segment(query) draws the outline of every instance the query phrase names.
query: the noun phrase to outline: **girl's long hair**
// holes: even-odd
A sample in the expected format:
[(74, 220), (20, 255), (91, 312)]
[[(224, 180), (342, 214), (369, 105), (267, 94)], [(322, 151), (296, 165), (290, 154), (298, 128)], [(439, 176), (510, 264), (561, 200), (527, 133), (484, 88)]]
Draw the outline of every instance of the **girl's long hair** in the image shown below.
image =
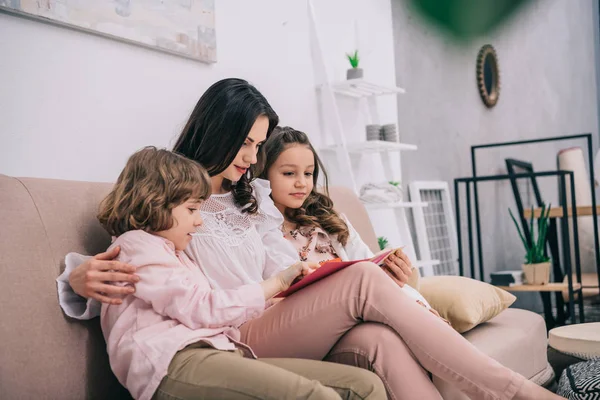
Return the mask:
[[(279, 118), (266, 99), (257, 89), (245, 80), (234, 78), (228, 78), (215, 83), (202, 95), (191, 114), (174, 147), (174, 151), (200, 163), (208, 172), (211, 177), (223, 172), (232, 163), (247, 137), (254, 123), (259, 116), (266, 116), (269, 121), (268, 136), (277, 125)], [(253, 178), (255, 168), (251, 168), (234, 186), (228, 181), (224, 182), (225, 187), (232, 190), (235, 203), (246, 212), (253, 214), (258, 211), (258, 205), (250, 184)], [(260, 164), (263, 155), (261, 150), (257, 157)]]
[[(314, 156), (315, 164), (313, 175), (313, 189), (300, 209), (286, 209), (285, 214), (288, 220), (295, 223), (299, 226), (312, 226), (321, 228), (330, 235), (337, 235), (337, 240), (345, 247), (349, 236), (349, 229), (343, 218), (333, 209), (333, 202), (329, 196), (328, 185), (328, 177), (321, 161), (306, 134), (290, 127), (276, 127), (273, 132), (263, 146), (264, 154), (264, 164), (261, 168), (260, 178), (268, 179), (268, 172), (282, 152), (291, 146), (299, 145), (304, 146), (311, 150)], [(324, 178), (324, 193), (317, 191), (318, 178), (321, 172)]]

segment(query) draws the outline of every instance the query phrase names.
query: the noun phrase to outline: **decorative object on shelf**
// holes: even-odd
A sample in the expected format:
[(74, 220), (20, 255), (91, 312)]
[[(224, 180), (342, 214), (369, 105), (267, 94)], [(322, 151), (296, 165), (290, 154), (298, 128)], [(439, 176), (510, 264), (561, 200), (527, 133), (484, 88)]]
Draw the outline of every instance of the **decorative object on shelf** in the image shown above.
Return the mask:
[(359, 63), (360, 59), (358, 54), (358, 50), (355, 50), (353, 54), (347, 53), (346, 56), (350, 63), (352, 68), (347, 70), (347, 79), (349, 80), (354, 79), (358, 79), (363, 78), (363, 72), (362, 68), (359, 68)]
[(489, 108), (494, 107), (498, 101), (500, 90), (500, 79), (497, 55), (493, 46), (486, 44), (480, 50), (477, 57), (476, 68), (477, 83), (480, 95), (485, 105)]
[(398, 142), (398, 135), (397, 131), (396, 124), (386, 124), (381, 127), (381, 134), (382, 140), (390, 142)]
[(546, 251), (546, 238), (548, 230), (549, 214), (551, 209), (550, 205), (543, 205), (541, 211), (541, 215), (537, 222), (537, 240), (534, 230), (534, 213), (532, 208), (529, 225), (530, 237), (528, 242), (511, 210), (509, 209), (510, 215), (516, 227), (526, 252), (525, 258), (525, 262), (522, 267), (527, 283), (533, 285), (543, 285), (549, 283), (551, 263)]
[[(593, 189), (590, 184), (590, 177), (586, 165), (584, 153), (582, 147), (570, 147), (559, 151), (557, 156), (558, 166), (558, 170), (573, 171), (574, 187), (577, 207), (588, 206), (592, 206), (592, 199), (591, 192)], [(582, 216), (578, 215), (577, 221), (581, 271), (583, 273), (595, 273), (594, 227), (593, 216)], [(573, 221), (569, 219), (569, 233), (571, 252), (571, 260), (575, 259), (575, 247), (573, 227)], [(571, 193), (573, 187), (570, 183), (570, 177), (567, 176), (567, 182), (565, 187), (567, 198), (567, 206), (572, 208), (571, 199)], [(595, 179), (599, 179), (596, 174)]]
[(387, 182), (378, 184), (372, 183), (368, 183), (362, 186), (360, 190), (360, 200), (364, 203), (393, 203), (402, 201), (402, 188), (398, 185), (393, 185)]
[(371, 125), (366, 125), (366, 139), (369, 141), (377, 141), (382, 139), (381, 136), (381, 125), (377, 124), (369, 124)]
[(67, 27), (137, 45), (208, 63), (216, 63), (215, 2), (199, 0), (175, 1), (153, 1), (105, 0), (85, 1), (73, 0), (47, 1), (0, 1), (0, 10), (34, 19)]
[(452, 205), (448, 183), (443, 181), (412, 181), (408, 186), (411, 203), (425, 203), (426, 207), (416, 207), (412, 210), (416, 240), (418, 245), (420, 260), (439, 260), (439, 264), (422, 267), (422, 276), (458, 275), (458, 245)]
[(380, 250), (384, 250), (388, 245), (389, 243), (387, 238), (383, 236), (381, 236), (376, 239), (378, 239), (378, 243)]
[(499, 271), (490, 273), (491, 284), (497, 286), (506, 286), (523, 285), (523, 270), (512, 270), (510, 271)]

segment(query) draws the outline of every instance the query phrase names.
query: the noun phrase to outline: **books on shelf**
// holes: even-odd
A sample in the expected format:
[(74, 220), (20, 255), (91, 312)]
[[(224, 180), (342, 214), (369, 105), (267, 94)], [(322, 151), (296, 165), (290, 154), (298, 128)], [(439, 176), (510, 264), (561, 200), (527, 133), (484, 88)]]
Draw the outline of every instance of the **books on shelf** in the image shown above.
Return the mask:
[(494, 272), (490, 273), (491, 281), (491, 285), (502, 286), (512, 286), (521, 285), (524, 283), (523, 278), (523, 270), (510, 270), (508, 271), (502, 271)]

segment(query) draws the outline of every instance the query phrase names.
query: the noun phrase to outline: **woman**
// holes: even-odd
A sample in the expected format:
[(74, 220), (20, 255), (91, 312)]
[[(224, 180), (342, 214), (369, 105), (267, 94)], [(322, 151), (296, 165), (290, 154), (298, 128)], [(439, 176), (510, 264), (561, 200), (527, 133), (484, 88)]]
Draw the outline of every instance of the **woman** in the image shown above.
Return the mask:
[[(262, 316), (245, 322), (240, 328), (242, 341), (252, 347), (259, 357), (285, 357), (322, 359), (342, 348), (363, 348), (369, 360), (383, 356), (393, 349), (377, 349), (378, 345), (403, 342), (402, 351), (396, 351), (402, 358), (397, 364), (403, 368), (392, 378), (404, 382), (405, 392), (396, 394), (388, 390), (388, 397), (431, 399), (441, 398), (423, 368), (444, 379), (452, 382), (473, 398), (540, 399), (556, 397), (483, 354), (446, 324), (398, 290), (397, 284), (373, 263), (358, 263), (302, 290), (266, 310)], [(202, 213), (204, 223), (188, 248), (188, 253), (207, 277), (212, 287), (227, 289), (264, 280), (298, 260), (296, 251), (283, 237), (279, 229), (284, 219), (270, 199), (268, 184), (261, 180), (253, 181), (251, 167), (259, 162), (260, 147), (277, 124), (278, 118), (266, 100), (254, 87), (239, 79), (226, 79), (211, 86), (198, 102), (176, 144), (174, 150), (198, 162), (206, 168), (211, 176), (213, 195), (203, 204)], [(103, 299), (100, 292), (115, 291), (98, 280), (135, 280), (126, 273), (133, 269), (105, 260), (115, 254), (105, 254), (76, 267), (68, 265), (62, 280), (68, 280), (76, 294)], [(408, 266), (402, 260), (396, 259), (393, 268), (397, 278), (406, 281)], [(373, 344), (373, 337), (395, 338)], [(369, 330), (373, 336), (366, 336), (364, 330)], [(375, 371), (385, 382), (386, 377)]]

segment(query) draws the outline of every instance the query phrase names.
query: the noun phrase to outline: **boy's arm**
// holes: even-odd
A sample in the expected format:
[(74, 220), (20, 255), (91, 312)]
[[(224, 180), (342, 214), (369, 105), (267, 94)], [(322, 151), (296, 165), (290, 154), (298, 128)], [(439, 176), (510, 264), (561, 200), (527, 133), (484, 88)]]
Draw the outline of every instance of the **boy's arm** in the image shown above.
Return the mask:
[(260, 316), (264, 310), (265, 306), (264, 294), (260, 284), (245, 285), (235, 289), (220, 289), (214, 290), (200, 280), (200, 272), (196, 274), (182, 266), (147, 264), (138, 267), (137, 273), (140, 277), (134, 295), (150, 304), (157, 313), (179, 321), (191, 329), (210, 328), (215, 328), (227, 326), (238, 326), (250, 319)]
[(177, 320), (192, 329), (238, 326), (249, 319), (257, 317), (264, 311), (265, 305), (264, 292), (260, 284), (245, 285), (235, 289), (211, 289), (208, 282), (199, 269), (193, 270), (184, 265), (160, 240), (145, 233), (130, 235), (121, 243), (121, 253), (119, 258), (131, 265), (138, 265), (136, 272), (140, 279), (133, 295), (150, 304), (157, 313)]

